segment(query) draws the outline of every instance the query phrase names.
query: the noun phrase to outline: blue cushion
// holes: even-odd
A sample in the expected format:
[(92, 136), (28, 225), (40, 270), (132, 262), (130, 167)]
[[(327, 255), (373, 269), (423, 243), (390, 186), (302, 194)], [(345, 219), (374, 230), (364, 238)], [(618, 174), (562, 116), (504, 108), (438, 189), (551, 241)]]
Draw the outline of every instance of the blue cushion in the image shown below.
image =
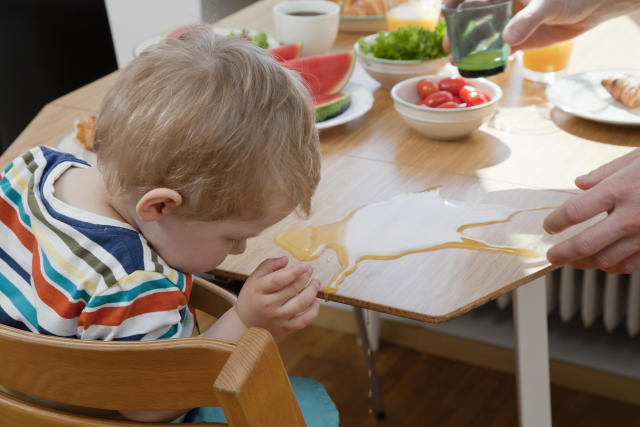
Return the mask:
[[(336, 407), (324, 388), (320, 383), (315, 380), (309, 378), (295, 377), (289, 377), (296, 398), (307, 426), (312, 427), (331, 427), (338, 426), (339, 422), (339, 415)], [(227, 422), (220, 407), (203, 407), (193, 409), (187, 413), (184, 419), (183, 423), (212, 422), (225, 423)]]

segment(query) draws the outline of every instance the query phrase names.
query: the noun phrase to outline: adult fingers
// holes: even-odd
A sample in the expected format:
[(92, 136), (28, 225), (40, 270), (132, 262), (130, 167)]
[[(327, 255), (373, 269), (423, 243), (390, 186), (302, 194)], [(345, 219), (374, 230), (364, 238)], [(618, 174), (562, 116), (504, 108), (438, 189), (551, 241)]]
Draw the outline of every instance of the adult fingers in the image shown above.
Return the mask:
[(640, 252), (640, 235), (631, 235), (623, 238), (610, 245), (599, 252), (595, 257), (595, 263), (598, 268), (607, 271), (607, 269), (618, 266), (635, 254)]
[(597, 254), (602, 250), (618, 240), (626, 237), (629, 233), (629, 228), (623, 216), (613, 213), (601, 221), (584, 230), (578, 234), (552, 247), (547, 253), (547, 259), (553, 264), (566, 264), (581, 259), (593, 256)]
[(621, 274), (630, 274), (636, 271), (640, 270), (640, 253), (636, 253), (630, 257), (625, 260), (622, 264), (620, 271)]
[(321, 286), (320, 282), (316, 279), (313, 279), (307, 287), (283, 304), (281, 314), (290, 318), (307, 310), (314, 301)]
[(538, 27), (544, 23), (549, 12), (549, 4), (553, 2), (546, 2), (532, 1), (513, 17), (503, 32), (503, 40), (510, 45), (517, 45), (523, 43)]
[(591, 256), (569, 262), (572, 267), (580, 269), (600, 269), (612, 273), (623, 273), (624, 263), (625, 261), (640, 252), (640, 234), (623, 238), (606, 247), (599, 252)]
[(562, 231), (570, 226), (583, 222), (602, 212), (607, 212), (614, 208), (615, 199), (604, 185), (602, 186), (597, 186), (583, 193), (573, 196), (567, 200), (559, 207), (550, 213), (545, 219), (543, 223), (543, 227), (548, 233), (553, 234)]
[(576, 178), (576, 185), (580, 188), (585, 190), (593, 187), (606, 178), (618, 171), (624, 168), (637, 159), (640, 158), (640, 149), (635, 149), (629, 153), (601, 166), (594, 170), (586, 174)]
[(543, 24), (538, 27), (529, 37), (516, 42), (510, 43), (512, 50), (516, 50), (520, 49), (524, 50), (531, 49), (535, 49), (549, 46), (549, 45), (570, 39), (584, 32), (584, 29), (551, 24), (547, 25)]
[(448, 33), (444, 33), (446, 34), (444, 35), (442, 45), (445, 50), (450, 51), (451, 49), (450, 39), (449, 38)]

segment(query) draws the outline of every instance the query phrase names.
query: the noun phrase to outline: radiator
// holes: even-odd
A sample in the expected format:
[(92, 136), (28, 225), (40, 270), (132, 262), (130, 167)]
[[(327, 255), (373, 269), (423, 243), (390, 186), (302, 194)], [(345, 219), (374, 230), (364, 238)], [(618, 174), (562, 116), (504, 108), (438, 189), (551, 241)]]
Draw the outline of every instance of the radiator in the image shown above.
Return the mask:
[[(626, 331), (630, 337), (635, 337), (640, 331), (640, 271), (627, 275), (609, 274), (599, 270), (579, 270), (569, 267), (564, 267), (545, 276), (547, 295), (547, 313), (552, 314), (556, 309), (561, 320), (568, 322), (579, 316), (583, 325), (587, 328), (602, 320), (605, 329), (610, 332), (624, 324)], [(505, 309), (511, 304), (511, 294), (506, 294), (496, 299), (499, 309)]]

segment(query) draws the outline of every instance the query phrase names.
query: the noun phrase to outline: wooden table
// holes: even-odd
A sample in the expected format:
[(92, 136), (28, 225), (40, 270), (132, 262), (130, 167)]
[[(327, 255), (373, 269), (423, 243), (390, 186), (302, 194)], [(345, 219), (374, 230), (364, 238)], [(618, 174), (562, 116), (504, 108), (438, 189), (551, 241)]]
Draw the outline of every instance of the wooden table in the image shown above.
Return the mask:
[[(381, 88), (374, 92), (375, 105), (365, 116), (344, 125), (322, 131), (323, 177), (316, 194), (311, 216), (306, 221), (293, 214), (252, 241), (245, 254), (228, 258), (215, 273), (233, 278), (245, 278), (264, 258), (288, 254), (274, 243), (275, 236), (285, 230), (302, 225), (321, 225), (341, 220), (353, 210), (370, 203), (386, 200), (399, 193), (417, 192), (438, 185), (444, 197), (466, 203), (492, 203), (521, 209), (558, 205), (576, 190), (573, 181), (575, 177), (629, 151), (640, 144), (640, 128), (605, 125), (576, 118), (552, 107), (545, 99), (543, 86), (522, 79), (522, 71), (517, 61), (511, 61), (507, 73), (491, 78), (505, 90), (499, 111), (492, 119), (464, 140), (456, 142), (440, 142), (427, 139), (406, 126), (394, 109), (389, 93)], [(411, 254), (392, 261), (365, 261), (328, 299), (351, 305), (429, 322), (443, 322), (513, 290), (521, 425), (543, 426), (551, 424), (549, 391), (545, 293), (544, 283), (537, 279), (553, 269), (543, 256), (534, 259), (502, 254), (455, 249)], [(33, 145), (54, 145), (72, 130), (73, 121), (99, 111), (99, 103), (116, 76), (116, 72), (48, 104), (0, 158), (0, 166), (4, 168), (13, 158)], [(640, 57), (634, 54), (640, 41), (640, 15), (615, 19), (576, 39), (568, 73), (599, 69), (640, 68)], [(537, 248), (542, 255), (551, 244), (567, 237), (567, 233), (547, 237), (540, 226), (547, 210), (523, 213), (509, 223), (469, 230), (469, 236), (497, 244)], [(262, 0), (219, 22), (219, 26), (258, 29), (274, 34), (271, 9), (277, 0)], [(328, 251), (313, 263), (317, 277), (327, 280), (338, 268), (334, 257)], [(341, 33), (334, 47), (336, 51), (350, 49), (361, 35)]]

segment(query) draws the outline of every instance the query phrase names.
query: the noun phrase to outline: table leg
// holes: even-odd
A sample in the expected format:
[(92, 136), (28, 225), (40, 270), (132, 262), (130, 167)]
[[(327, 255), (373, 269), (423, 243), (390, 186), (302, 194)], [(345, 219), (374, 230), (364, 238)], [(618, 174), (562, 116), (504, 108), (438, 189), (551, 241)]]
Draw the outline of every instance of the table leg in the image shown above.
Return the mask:
[(380, 313), (372, 310), (363, 309), (363, 314), (365, 321), (365, 325), (367, 332), (369, 340), (369, 344), (372, 350), (373, 351), (377, 351), (379, 347), (381, 320)]
[(514, 292), (514, 332), (517, 367), (517, 379), (519, 414), (520, 427), (551, 427), (551, 412), (548, 341), (545, 278), (541, 277), (526, 285), (517, 288)]
[(382, 395), (375, 365), (375, 360), (368, 336), (364, 310), (358, 307), (354, 307), (356, 320), (360, 341), (360, 346), (362, 350), (368, 374), (368, 380), (370, 389), (369, 394), (373, 404), (373, 411), (378, 419), (384, 419), (386, 416), (383, 404)]

